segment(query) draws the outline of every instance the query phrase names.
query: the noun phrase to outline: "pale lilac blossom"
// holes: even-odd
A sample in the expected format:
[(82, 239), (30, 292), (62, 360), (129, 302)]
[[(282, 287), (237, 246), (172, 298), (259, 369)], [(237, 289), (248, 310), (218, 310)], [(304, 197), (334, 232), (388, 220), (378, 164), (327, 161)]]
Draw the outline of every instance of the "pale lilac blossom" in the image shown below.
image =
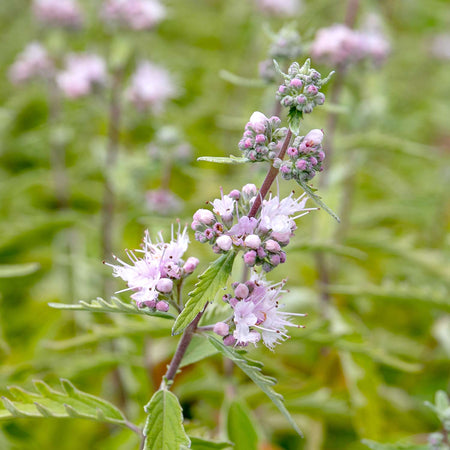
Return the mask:
[(39, 42), (32, 42), (18, 55), (15, 61), (10, 68), (9, 73), (9, 77), (12, 83), (19, 84), (29, 81), (36, 78), (50, 78), (53, 74), (53, 63), (46, 49)]
[(83, 16), (78, 3), (74, 0), (33, 0), (33, 13), (38, 21), (45, 25), (69, 28), (77, 28), (81, 26), (83, 22)]
[(161, 113), (167, 101), (173, 98), (177, 95), (177, 90), (171, 77), (167, 70), (159, 66), (148, 61), (143, 61), (138, 66), (136, 72), (132, 75), (131, 82), (126, 94), (129, 100), (140, 110), (144, 111), (150, 109), (155, 113)]
[(105, 61), (98, 55), (87, 53), (81, 53), (77, 54), (70, 54), (66, 59), (66, 69), (58, 74), (56, 80), (58, 86), (67, 97), (71, 99), (75, 99), (81, 97), (91, 94), (95, 87), (102, 86), (106, 83), (107, 77)]
[(106, 0), (102, 7), (101, 15), (104, 21), (135, 30), (150, 30), (166, 17), (166, 8), (157, 0)]

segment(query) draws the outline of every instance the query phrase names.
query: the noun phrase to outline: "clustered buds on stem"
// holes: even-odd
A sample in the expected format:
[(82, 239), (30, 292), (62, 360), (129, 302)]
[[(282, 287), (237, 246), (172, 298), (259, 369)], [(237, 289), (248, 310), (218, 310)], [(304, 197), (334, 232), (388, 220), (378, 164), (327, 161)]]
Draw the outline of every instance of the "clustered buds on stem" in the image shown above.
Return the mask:
[(244, 283), (233, 283), (234, 295), (227, 294), (223, 296), (223, 300), (231, 306), (234, 315), (228, 321), (216, 323), (213, 331), (223, 337), (224, 345), (245, 346), (251, 343), (255, 344), (261, 340), (269, 349), (273, 349), (274, 345), (288, 338), (286, 327), (291, 326), (301, 327), (293, 324), (289, 320), (291, 316), (306, 316), (306, 314), (290, 313), (280, 311), (279, 298), (286, 280), (276, 284), (269, 283), (263, 277), (253, 274), (250, 280)]
[(324, 103), (325, 99), (325, 95), (320, 90), (323, 85), (327, 83), (331, 75), (324, 79), (321, 78), (321, 74), (310, 67), (310, 62), (308, 58), (302, 67), (295, 61), (290, 67), (287, 74), (283, 74), (285, 79), (283, 84), (278, 87), (277, 98), (280, 102), (282, 106), (288, 107), (296, 110), (302, 113), (311, 113), (315, 107)]
[(191, 227), (195, 232), (195, 237), (199, 242), (211, 244), (214, 251), (218, 253), (225, 253), (231, 250), (235, 251), (244, 250), (243, 261), (249, 267), (260, 265), (266, 273), (287, 260), (283, 248), (287, 246), (296, 228), (295, 220), (313, 210), (304, 207), (308, 197), (304, 195), (297, 199), (293, 199), (293, 194), (281, 200), (276, 195), (263, 202), (261, 210), (256, 217), (247, 217), (257, 194), (256, 185), (248, 184), (243, 187), (241, 191), (234, 189), (227, 195), (222, 194), (221, 199), (216, 199), (212, 202), (213, 210), (201, 209), (194, 214)]
[(287, 153), (289, 160), (283, 161), (277, 158), (274, 162), (274, 167), (278, 168), (283, 179), (288, 180), (293, 179), (298, 182), (308, 181), (312, 179), (317, 172), (321, 172), (323, 169), (322, 163), (325, 157), (325, 154), (322, 148), (323, 132), (318, 129), (313, 129), (305, 136), (299, 136), (295, 138), (291, 146), (287, 149)]
[(245, 157), (251, 161), (256, 162), (274, 160), (280, 149), (283, 141), (287, 133), (287, 128), (280, 127), (281, 119), (275, 116), (268, 118), (263, 114), (259, 112), (254, 112), (251, 117), (245, 128), (243, 136), (239, 144), (239, 148), (243, 153)]

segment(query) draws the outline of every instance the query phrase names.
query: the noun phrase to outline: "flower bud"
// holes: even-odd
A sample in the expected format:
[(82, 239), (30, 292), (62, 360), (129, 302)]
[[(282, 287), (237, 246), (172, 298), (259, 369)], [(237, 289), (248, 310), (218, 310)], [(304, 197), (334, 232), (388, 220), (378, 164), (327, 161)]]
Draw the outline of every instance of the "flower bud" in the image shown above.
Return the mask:
[(156, 306), (156, 301), (154, 300), (146, 300), (148, 301), (144, 301), (144, 305), (150, 308), (155, 308)]
[(199, 261), (197, 258), (193, 257), (189, 257), (186, 261), (183, 267), (183, 269), (186, 274), (190, 274), (191, 273), (195, 270), (199, 263)]
[(213, 213), (209, 210), (204, 209), (200, 209), (195, 212), (193, 216), (193, 220), (206, 225), (210, 225), (215, 222), (215, 217)]
[(249, 290), (247, 286), (245, 284), (241, 283), (235, 288), (235, 296), (238, 298), (242, 299), (247, 298), (249, 294)]
[(281, 248), (278, 242), (277, 242), (274, 240), (270, 239), (266, 241), (265, 246), (266, 250), (272, 253), (277, 253), (281, 251)]
[(234, 335), (227, 335), (223, 340), (224, 345), (229, 346), (234, 346), (236, 342), (236, 339), (232, 336)]
[(247, 197), (252, 197), (256, 195), (257, 193), (257, 187), (253, 184), (245, 184), (247, 185), (243, 186), (242, 191)]
[(173, 282), (171, 279), (167, 278), (160, 278), (162, 279), (158, 280), (156, 288), (157, 288), (157, 290), (163, 293), (168, 293), (172, 291), (173, 287)]
[(167, 312), (169, 310), (169, 306), (167, 302), (163, 301), (159, 301), (156, 305), (156, 309), (159, 311), (163, 312)]
[(257, 249), (261, 244), (261, 240), (259, 236), (254, 234), (251, 234), (245, 238), (244, 242), (247, 247), (253, 249)]
[(232, 241), (231, 237), (226, 235), (222, 235), (216, 240), (216, 244), (220, 249), (224, 251), (228, 251), (231, 249), (232, 245)]
[(235, 189), (233, 190), (228, 194), (229, 196), (230, 197), (235, 200), (239, 200), (240, 196), (240, 194), (239, 190)]
[(229, 325), (223, 322), (217, 322), (214, 326), (213, 331), (220, 336), (227, 336), (229, 332)]
[(250, 251), (245, 253), (243, 258), (246, 265), (252, 266), (255, 264), (256, 260), (256, 252), (252, 250)]

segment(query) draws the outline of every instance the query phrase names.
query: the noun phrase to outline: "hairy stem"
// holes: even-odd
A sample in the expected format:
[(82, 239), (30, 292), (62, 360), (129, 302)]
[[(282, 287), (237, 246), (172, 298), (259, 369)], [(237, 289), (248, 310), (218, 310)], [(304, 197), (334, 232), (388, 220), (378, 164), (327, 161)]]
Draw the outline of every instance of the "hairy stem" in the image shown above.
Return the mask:
[[(257, 213), (273, 182), (278, 174), (279, 170), (271, 165), (271, 166), (265, 178), (261, 188), (258, 193), (250, 211), (248, 217), (255, 217)], [(283, 159), (292, 137), (292, 133), (290, 129), (289, 129), (280, 151), (277, 157)]]
[(175, 377), (178, 370), (183, 357), (190, 343), (197, 328), (199, 322), (201, 318), (206, 307), (205, 304), (205, 308), (199, 313), (197, 315), (184, 331), (182, 336), (179, 342), (175, 353), (173, 357), (166, 373), (161, 384), (160, 388), (170, 387), (171, 382)]

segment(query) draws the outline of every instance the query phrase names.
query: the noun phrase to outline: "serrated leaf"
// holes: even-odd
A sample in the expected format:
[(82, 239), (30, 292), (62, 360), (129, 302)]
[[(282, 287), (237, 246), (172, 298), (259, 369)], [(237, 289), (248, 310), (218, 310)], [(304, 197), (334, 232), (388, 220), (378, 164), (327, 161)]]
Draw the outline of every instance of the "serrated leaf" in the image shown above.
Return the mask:
[(244, 157), (238, 157), (231, 155), (229, 156), (231, 157), (212, 157), (208, 156), (202, 157), (197, 158), (197, 161), (203, 161), (216, 163), (227, 164), (241, 164), (249, 162), (253, 162), (248, 159)]
[(157, 311), (151, 311), (150, 309), (142, 308), (138, 308), (135, 303), (126, 303), (115, 297), (112, 297), (109, 302), (99, 297), (98, 298), (89, 302), (80, 301), (76, 304), (48, 303), (48, 305), (53, 308), (60, 309), (84, 311), (97, 312), (118, 313), (133, 314), (163, 318), (168, 319), (173, 319), (176, 317), (169, 313)]
[(226, 442), (216, 442), (203, 439), (196, 437), (190, 437), (191, 443), (191, 447), (190, 445), (191, 450), (219, 450), (233, 448), (233, 444)]
[(332, 217), (339, 223), (340, 223), (340, 219), (339, 218), (321, 199), (312, 189), (307, 183), (303, 181), (299, 181), (300, 186), (301, 186), (308, 195), (318, 206), (326, 211)]
[(177, 397), (172, 393), (165, 389), (161, 389), (154, 394), (150, 401), (146, 406), (145, 409), (148, 414), (144, 430), (145, 441), (144, 450), (173, 450), (178, 449), (183, 445), (190, 447), (190, 439), (186, 434), (183, 425), (182, 409)]
[(8, 265), (4, 264), (0, 265), (0, 278), (9, 278), (26, 276), (35, 272), (41, 267), (38, 263), (26, 263), (24, 264), (20, 264)]
[(284, 400), (282, 396), (274, 391), (272, 387), (276, 382), (276, 380), (261, 373), (260, 364), (257, 365), (253, 362), (249, 361), (240, 353), (231, 347), (226, 346), (220, 341), (211, 335), (207, 337), (213, 345), (217, 348), (222, 355), (230, 359), (256, 384), (271, 400), (278, 409), (284, 416), (299, 435), (304, 436), (286, 408), (283, 402)]
[(303, 117), (303, 116), (302, 112), (297, 110), (295, 107), (291, 107), (288, 114), (288, 121), (289, 127), (294, 135), (299, 135), (300, 131), (300, 124)]
[(240, 401), (233, 401), (229, 406), (227, 414), (227, 433), (228, 437), (234, 444), (234, 450), (257, 450), (258, 446), (258, 435), (256, 431), (247, 408)]
[(259, 79), (251, 79), (240, 76), (226, 70), (220, 70), (219, 75), (223, 80), (227, 81), (232, 84), (239, 86), (248, 87), (253, 87), (257, 88), (266, 87), (267, 85), (263, 80)]
[(186, 366), (197, 362), (208, 357), (218, 353), (218, 351), (205, 337), (201, 336), (194, 336), (191, 341), (185, 353), (181, 362), (180, 367), (181, 368)]
[(0, 407), (0, 419), (6, 420), (15, 417), (40, 418), (46, 417), (61, 418), (75, 417), (111, 423), (123, 426), (130, 427), (130, 423), (125, 418), (120, 410), (106, 400), (94, 396), (86, 393), (79, 390), (67, 380), (61, 379), (61, 384), (63, 388), (63, 392), (54, 390), (42, 381), (35, 381), (34, 383), (37, 393), (29, 392), (19, 387), (9, 387), (9, 396), (2, 397), (3, 407)]
[(189, 299), (180, 315), (177, 318), (172, 330), (173, 335), (181, 333), (203, 309), (208, 301), (212, 302), (220, 289), (224, 288), (232, 269), (236, 253), (232, 251), (222, 255), (207, 268), (198, 278), (199, 280), (193, 291), (189, 293)]

